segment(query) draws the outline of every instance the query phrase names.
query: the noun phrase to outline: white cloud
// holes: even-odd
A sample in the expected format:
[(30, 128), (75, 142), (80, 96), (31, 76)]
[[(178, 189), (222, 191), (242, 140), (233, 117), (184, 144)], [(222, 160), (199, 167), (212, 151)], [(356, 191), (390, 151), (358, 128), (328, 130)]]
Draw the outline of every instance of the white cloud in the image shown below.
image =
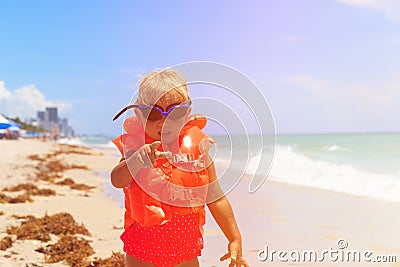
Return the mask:
[(46, 104), (45, 96), (33, 85), (29, 85), (21, 87), (13, 92), (13, 98), (12, 96), (13, 101), (17, 101), (25, 104), (28, 106), (33, 108), (37, 110), (42, 109), (43, 109)]
[(5, 87), (5, 83), (2, 81), (0, 81), (0, 100), (5, 99), (9, 99), (11, 96), (11, 92), (6, 89)]
[(398, 0), (335, 0), (337, 1), (346, 4), (358, 7), (372, 9), (372, 10), (376, 10), (383, 13), (390, 19), (397, 22), (400, 22), (400, 1)]
[(67, 102), (63, 101), (53, 101), (47, 100), (44, 94), (34, 85), (27, 85), (12, 91), (6, 88), (4, 81), (0, 81), (0, 113), (3, 113), (8, 116), (13, 117), (17, 116), (21, 118), (35, 118), (38, 110), (43, 110), (47, 107), (58, 107), (60, 113), (66, 112), (72, 108), (71, 104)]

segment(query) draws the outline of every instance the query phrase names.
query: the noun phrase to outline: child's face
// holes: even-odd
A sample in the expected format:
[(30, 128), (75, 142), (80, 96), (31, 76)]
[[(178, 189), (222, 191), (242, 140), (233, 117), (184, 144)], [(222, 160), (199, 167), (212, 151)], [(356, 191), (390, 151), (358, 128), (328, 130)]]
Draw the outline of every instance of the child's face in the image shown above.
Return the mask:
[[(161, 141), (168, 144), (174, 142), (177, 138), (180, 130), (184, 124), (186, 122), (191, 111), (190, 107), (186, 115), (180, 119), (175, 120), (171, 119), (166, 116), (162, 116), (160, 120), (154, 121), (148, 120), (142, 115), (140, 111), (136, 109), (135, 112), (140, 119), (145, 128), (146, 134), (154, 139)], [(172, 90), (159, 99), (156, 103), (155, 106), (159, 107), (165, 112), (167, 108), (172, 105), (177, 105), (182, 103), (188, 100), (181, 95), (176, 92)]]

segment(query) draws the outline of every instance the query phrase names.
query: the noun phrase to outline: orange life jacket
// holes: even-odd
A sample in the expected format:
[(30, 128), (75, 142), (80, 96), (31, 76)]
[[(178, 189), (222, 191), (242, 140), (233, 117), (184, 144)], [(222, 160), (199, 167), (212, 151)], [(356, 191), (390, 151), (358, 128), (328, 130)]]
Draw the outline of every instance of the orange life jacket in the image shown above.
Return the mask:
[[(170, 159), (159, 159), (153, 163), (153, 168), (142, 168), (138, 171), (130, 185), (123, 189), (125, 197), (125, 214), (124, 229), (128, 228), (133, 223), (138, 223), (142, 226), (150, 226), (159, 225), (167, 221), (171, 220), (173, 214), (186, 215), (192, 213), (198, 213), (200, 226), (205, 225), (205, 211), (204, 206), (207, 193), (207, 186), (209, 182), (209, 176), (201, 157), (199, 146), (204, 139), (209, 138), (202, 130), (205, 126), (207, 122), (206, 117), (199, 115), (193, 115), (180, 132), (177, 143), (170, 148), (160, 144), (159, 151), (171, 151), (173, 155)], [(148, 136), (145, 132), (142, 125), (136, 117), (129, 117), (124, 122), (124, 129), (126, 133), (114, 139), (113, 142), (118, 148), (123, 158), (130, 155), (128, 153), (136, 151), (145, 144), (150, 144), (156, 140)]]

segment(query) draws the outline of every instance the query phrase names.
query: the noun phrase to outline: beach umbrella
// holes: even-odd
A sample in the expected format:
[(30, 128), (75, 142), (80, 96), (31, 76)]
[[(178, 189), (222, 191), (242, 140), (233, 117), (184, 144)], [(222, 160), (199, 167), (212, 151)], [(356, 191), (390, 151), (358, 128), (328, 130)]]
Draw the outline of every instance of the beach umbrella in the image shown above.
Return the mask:
[(15, 132), (20, 131), (20, 128), (16, 126), (11, 126), (7, 128), (7, 130)]
[(4, 117), (4, 116), (0, 114), (0, 129), (5, 129), (10, 127), (12, 125), (8, 122), (10, 121)]
[(11, 126), (9, 125), (11, 124), (6, 123), (0, 123), (0, 129), (5, 129)]
[(17, 128), (22, 128), (22, 125), (14, 121), (9, 119), (8, 121), (10, 125), (10, 126), (19, 127)]

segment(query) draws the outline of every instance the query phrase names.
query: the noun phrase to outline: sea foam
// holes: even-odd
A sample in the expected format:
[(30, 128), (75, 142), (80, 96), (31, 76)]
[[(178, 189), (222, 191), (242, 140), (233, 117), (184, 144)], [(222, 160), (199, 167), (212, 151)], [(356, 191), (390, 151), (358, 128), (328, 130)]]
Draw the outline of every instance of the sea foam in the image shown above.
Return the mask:
[[(399, 173), (385, 174), (360, 169), (349, 164), (338, 164), (321, 160), (311, 159), (296, 151), (290, 146), (286, 146), (278, 145), (275, 152), (274, 159), (268, 178), (272, 180), (328, 190), (355, 195), (363, 196), (392, 201), (400, 201), (400, 178)], [(255, 174), (258, 164), (265, 164), (260, 162), (261, 154), (258, 154), (250, 158), (246, 172), (249, 174)]]

